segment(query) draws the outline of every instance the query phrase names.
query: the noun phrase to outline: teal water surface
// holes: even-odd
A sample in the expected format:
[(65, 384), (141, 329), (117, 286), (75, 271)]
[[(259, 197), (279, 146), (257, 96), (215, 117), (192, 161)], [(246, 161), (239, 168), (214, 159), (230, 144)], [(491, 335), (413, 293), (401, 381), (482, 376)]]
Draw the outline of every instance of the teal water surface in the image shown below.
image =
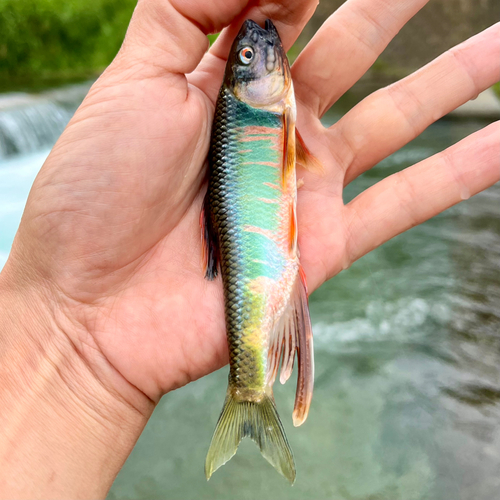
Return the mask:
[[(227, 367), (164, 397), (110, 491), (108, 499), (223, 499), (442, 500), (495, 500), (500, 496), (500, 185), (495, 186), (383, 245), (316, 291), (310, 299), (316, 352), (316, 388), (309, 419), (300, 429), (291, 424), (295, 382), (276, 386), (277, 404), (296, 458), (297, 479), (293, 488), (272, 469), (251, 441), (243, 441), (238, 454), (206, 483), (203, 470), (204, 460), (225, 394)], [(387, 175), (428, 157), (485, 125), (481, 123), (440, 120), (416, 140), (355, 181), (346, 191), (346, 201)], [(31, 183), (47, 152), (25, 157), (18, 157), (0, 162), (0, 260), (7, 255)]]

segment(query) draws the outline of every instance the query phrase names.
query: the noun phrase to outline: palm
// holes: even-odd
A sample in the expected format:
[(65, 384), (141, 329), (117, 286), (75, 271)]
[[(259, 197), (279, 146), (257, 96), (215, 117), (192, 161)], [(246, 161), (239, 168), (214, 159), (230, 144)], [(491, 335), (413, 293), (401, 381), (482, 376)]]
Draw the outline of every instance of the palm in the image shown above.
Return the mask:
[[(127, 380), (155, 400), (163, 393), (210, 372), (227, 361), (221, 280), (211, 283), (203, 280), (199, 219), (203, 194), (211, 115), (224, 64), (219, 54), (227, 53), (228, 41), (234, 34), (234, 26), (187, 78), (178, 72), (153, 71), (156, 53), (150, 52), (136, 69), (131, 70), (126, 49), (99, 80), (54, 149), (35, 184), (14, 250), (23, 252), (23, 242), (35, 236), (38, 242), (33, 265), (53, 278), (69, 312), (79, 326), (78, 341), (85, 356), (97, 351)], [(342, 201), (342, 186), (402, 145), (431, 122), (431, 111), (421, 105), (419, 122), (408, 125), (412, 111), (398, 104), (398, 90), (372, 96), (367, 103), (362, 103), (332, 129), (323, 129), (318, 118), (367, 68), (374, 56), (361, 41), (346, 40), (365, 60), (360, 69), (360, 59), (342, 68), (343, 82), (336, 87), (311, 80), (311, 67), (321, 64), (327, 31), (323, 29), (294, 67), (294, 79), (298, 101), (299, 129), (310, 149), (325, 164), (325, 174), (320, 176), (299, 172), (305, 183), (300, 190), (298, 205), (301, 260), (311, 290), (383, 241), (457, 202), (445, 176), (427, 195), (424, 188), (430, 181), (425, 172), (441, 159), (430, 159), (402, 176), (387, 181), (345, 206)], [(496, 181), (491, 135), (499, 128), (484, 131), (475, 146), (487, 158), (478, 166), (484, 170), (481, 181), (463, 171), (458, 179), (475, 193)], [(491, 84), (499, 58), (491, 51), (492, 64), (473, 75), (463, 75), (464, 87), (451, 101), (442, 103), (441, 113), (473, 96), (468, 78), (472, 77), (481, 88)], [(296, 28), (282, 24), (285, 44), (293, 40), (311, 12), (307, 2), (296, 2), (295, 13), (287, 12), (278, 16), (297, 16)], [(425, 197), (437, 192), (444, 193), (429, 212)], [(329, 81), (336, 81), (336, 68), (326, 68)], [(381, 122), (387, 125), (383, 135), (377, 131)], [(483, 34), (484, 44), (496, 33)], [(414, 85), (413, 93), (429, 92)], [(362, 139), (352, 131), (356, 129), (363, 131)], [(399, 92), (409, 92), (407, 83)], [(327, 28), (336, 26), (332, 17)]]

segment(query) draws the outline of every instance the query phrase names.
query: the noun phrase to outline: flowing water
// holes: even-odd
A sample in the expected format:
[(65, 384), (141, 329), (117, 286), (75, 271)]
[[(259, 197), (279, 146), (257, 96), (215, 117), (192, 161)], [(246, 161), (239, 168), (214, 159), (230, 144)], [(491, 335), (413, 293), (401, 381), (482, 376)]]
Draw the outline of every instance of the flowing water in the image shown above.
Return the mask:
[[(500, 497), (500, 184), (495, 186), (383, 245), (316, 291), (310, 299), (316, 352), (316, 389), (309, 420), (297, 430), (291, 424), (295, 383), (276, 387), (276, 400), (297, 462), (297, 480), (293, 488), (267, 464), (251, 441), (244, 440), (237, 455), (206, 483), (203, 471), (204, 459), (225, 395), (227, 367), (164, 397), (109, 494), (109, 499), (223, 499), (442, 500), (494, 500)], [(46, 139), (36, 146), (21, 147), (14, 128), (9, 128), (10, 152), (0, 156), (0, 267), (7, 256), (30, 185), (48, 152)], [(385, 176), (432, 155), (481, 127), (485, 123), (441, 120), (416, 140), (375, 167), (347, 188), (346, 201)], [(36, 122), (17, 121), (25, 136), (39, 137)], [(0, 140), (5, 121), (0, 110)], [(50, 107), (40, 111), (54, 117)]]

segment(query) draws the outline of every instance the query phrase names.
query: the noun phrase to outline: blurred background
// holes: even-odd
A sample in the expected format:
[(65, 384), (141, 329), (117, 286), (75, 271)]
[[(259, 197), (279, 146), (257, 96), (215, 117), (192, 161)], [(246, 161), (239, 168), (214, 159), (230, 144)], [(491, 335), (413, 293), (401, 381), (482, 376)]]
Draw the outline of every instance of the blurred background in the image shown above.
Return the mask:
[[(297, 430), (290, 425), (295, 383), (276, 389), (277, 402), (296, 458), (298, 476), (293, 489), (262, 459), (252, 442), (242, 442), (241, 451), (207, 483), (203, 473), (204, 458), (224, 399), (227, 368), (164, 397), (109, 494), (109, 499), (235, 499), (432, 500), (492, 500), (500, 498), (500, 221), (500, 184), (495, 186), (398, 237), (368, 255), (311, 295), (311, 306), (316, 352), (316, 392), (308, 422)], [(51, 148), (93, 82), (118, 51), (135, 4), (135, 0), (0, 0), (0, 269), (6, 260), (31, 184)], [(370, 92), (406, 76), (447, 49), (500, 20), (499, 0), (432, 0), (401, 31), (368, 72), (324, 117), (325, 124), (332, 124)], [(427, 129), (422, 135), (346, 187), (345, 202), (380, 179), (432, 155), (500, 117), (500, 86), (495, 86)], [(292, 61), (342, 0), (323, 0), (289, 55)]]

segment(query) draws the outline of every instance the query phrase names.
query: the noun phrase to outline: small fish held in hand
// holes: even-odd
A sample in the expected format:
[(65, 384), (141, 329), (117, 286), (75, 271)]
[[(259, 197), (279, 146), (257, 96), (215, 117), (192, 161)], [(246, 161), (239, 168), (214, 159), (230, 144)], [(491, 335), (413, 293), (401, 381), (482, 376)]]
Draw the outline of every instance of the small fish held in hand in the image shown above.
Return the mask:
[(201, 218), (206, 278), (211, 280), (216, 277), (220, 266), (224, 287), (227, 334), (230, 354), (230, 372), (226, 399), (207, 455), (205, 469), (207, 479), (235, 454), (242, 438), (248, 436), (256, 442), (265, 458), (293, 484), (296, 474), (293, 456), (275, 405), (272, 388), (281, 359), (280, 381), (284, 383), (290, 377), (296, 353), (298, 358), (298, 378), (293, 420), (295, 426), (301, 425), (307, 417), (312, 397), (314, 371), (312, 333), (305, 276), (300, 265), (297, 244), (296, 198), (297, 194), (296, 162), (318, 169), (318, 161), (310, 155), (295, 130), (296, 108), (289, 64), (278, 33), (272, 22), (267, 19), (264, 29), (251, 20), (246, 20), (232, 46), (216, 106), (209, 157), (210, 169), (209, 185)]

